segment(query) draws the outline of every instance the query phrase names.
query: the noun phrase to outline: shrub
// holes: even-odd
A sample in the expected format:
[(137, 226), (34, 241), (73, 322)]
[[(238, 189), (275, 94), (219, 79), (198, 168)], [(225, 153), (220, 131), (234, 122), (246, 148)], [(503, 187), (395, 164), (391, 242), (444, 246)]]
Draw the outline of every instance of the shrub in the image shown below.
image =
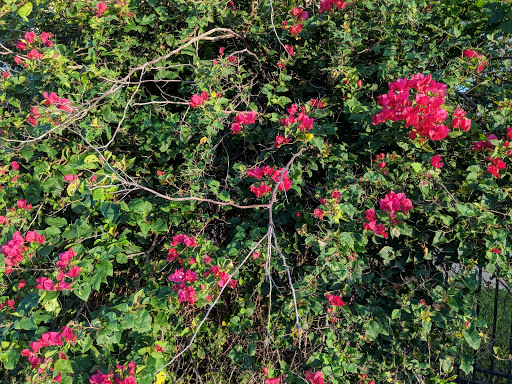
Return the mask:
[(456, 366), (471, 373), (474, 353), (489, 336), (485, 321), (476, 314), (479, 267), (506, 280), (511, 276), (509, 159), (511, 154), (510, 4), (505, 1), (320, 1), (293, 4), (281, 0), (241, 2), (218, 0), (182, 1), (7, 1), (1, 7), (0, 153), (1, 243), (0, 351), (4, 382), (118, 383), (211, 382), (322, 383), (449, 382)]

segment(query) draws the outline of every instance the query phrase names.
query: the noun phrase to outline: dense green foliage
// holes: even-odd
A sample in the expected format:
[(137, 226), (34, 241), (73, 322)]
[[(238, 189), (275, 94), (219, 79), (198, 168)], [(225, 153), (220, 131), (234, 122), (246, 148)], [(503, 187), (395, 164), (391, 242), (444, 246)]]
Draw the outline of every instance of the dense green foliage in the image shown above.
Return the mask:
[[(250, 383), (278, 377), (285, 383), (322, 382), (308, 373), (322, 372), (325, 383), (445, 383), (453, 379), (456, 366), (471, 373), (474, 353), (490, 335), (486, 323), (476, 312), (479, 267), (512, 281), (510, 157), (507, 129), (512, 124), (511, 59), (512, 6), (506, 1), (462, 0), (357, 0), (320, 14), (320, 1), (133, 0), (100, 2), (88, 0), (5, 0), (0, 7), (0, 174), (0, 279), (0, 376), (5, 383), (36, 382), (88, 383), (99, 369), (104, 375), (133, 360), (130, 376), (138, 383)], [(381, 111), (377, 96), (389, 93), (389, 83), (421, 73), (446, 86), (447, 137), (412, 137), (405, 121), (371, 123)], [(405, 194), (413, 208), (385, 210), (380, 202), (392, 191)], [(369, 226), (368, 209), (373, 209), (382, 231)], [(36, 348), (32, 343), (61, 331), (60, 335)], [(259, 180), (252, 174), (265, 166), (274, 167)], [(175, 274), (181, 267), (188, 275)]]

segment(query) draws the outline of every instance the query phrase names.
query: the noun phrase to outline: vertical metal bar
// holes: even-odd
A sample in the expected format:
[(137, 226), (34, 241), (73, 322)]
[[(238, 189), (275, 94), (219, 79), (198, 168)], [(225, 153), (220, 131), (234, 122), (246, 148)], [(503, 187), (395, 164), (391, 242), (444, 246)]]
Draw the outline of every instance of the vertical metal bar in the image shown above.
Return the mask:
[[(510, 320), (511, 322), (510, 328), (509, 343), (509, 357), (512, 353), (512, 316)], [(508, 374), (509, 376), (512, 372), (512, 360), (509, 358), (508, 369)], [(511, 384), (512, 382), (511, 378), (509, 377), (507, 380), (507, 384)], [(507, 297), (508, 299), (508, 294)]]
[[(479, 284), (477, 292), (477, 304), (476, 308), (477, 318), (479, 317), (480, 313), (480, 297), (482, 290), (482, 273), (483, 269), (484, 268), (480, 267), (479, 268), (478, 278)], [(477, 370), (473, 369), (472, 378), (473, 381), (476, 380), (476, 371)], [(472, 365), (475, 365), (477, 361), (477, 352), (479, 351), (475, 351), (474, 356), (474, 364)]]
[(498, 307), (499, 285), (498, 274), (498, 270), (496, 267), (495, 276), (495, 296), (494, 301), (493, 324), (493, 334), (491, 342), (491, 363), (490, 384), (493, 384), (494, 372), (494, 346), (496, 338), (496, 333), (497, 315)]

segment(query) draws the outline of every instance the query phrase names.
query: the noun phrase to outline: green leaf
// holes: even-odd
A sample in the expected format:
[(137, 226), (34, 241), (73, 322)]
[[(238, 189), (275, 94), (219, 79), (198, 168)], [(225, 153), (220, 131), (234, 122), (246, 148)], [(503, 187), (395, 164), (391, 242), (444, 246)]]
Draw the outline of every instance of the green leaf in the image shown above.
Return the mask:
[(324, 139), (322, 137), (318, 137), (318, 136), (311, 140), (311, 144), (312, 144), (320, 150), (322, 150), (322, 149), (324, 145)]
[(57, 218), (49, 218), (45, 219), (46, 223), (51, 226), (54, 227), (60, 228), (66, 225), (67, 225), (67, 220), (63, 218), (55, 217)]
[(476, 350), (480, 347), (481, 342), (481, 338), (476, 328), (471, 329), (473, 330), (464, 330), (462, 333), (464, 337), (464, 338), (470, 347)]
[(368, 323), (365, 324), (364, 327), (366, 329), (366, 333), (368, 337), (372, 340), (375, 340), (378, 336), (380, 331), (380, 327), (378, 323), (377, 322), (372, 320)]
[(148, 332), (151, 330), (152, 326), (151, 316), (149, 314), (146, 310), (138, 310), (133, 316), (134, 324), (137, 324), (137, 329), (136, 327), (137, 332), (142, 333)]
[(87, 301), (91, 292), (91, 285), (87, 282), (83, 282), (79, 287), (75, 287), (72, 292), (79, 298), (84, 301)]
[(119, 216), (120, 209), (120, 205), (109, 202), (105, 202), (100, 206), (100, 211), (103, 215), (110, 223), (114, 224), (116, 223)]
[(21, 151), (21, 156), (28, 162), (34, 154), (34, 152), (30, 150), (26, 150)]
[(129, 202), (128, 205), (130, 212), (134, 212), (139, 213), (145, 215), (149, 214), (152, 210), (153, 208), (151, 203), (142, 199), (134, 199)]
[(474, 359), (472, 356), (465, 356), (462, 360), (460, 366), (460, 367), (464, 373), (469, 374), (473, 371), (473, 367)]
[(19, 366), (20, 351), (16, 349), (10, 349), (5, 352), (1, 353), (0, 358), (4, 365), (5, 369), (10, 370), (12, 370)]
[(392, 320), (394, 320), (401, 317), (401, 310), (399, 309), (394, 309), (391, 316)]
[(112, 263), (108, 260), (102, 260), (96, 267), (96, 272), (91, 280), (91, 284), (94, 290), (99, 290), (101, 283), (106, 283), (107, 281), (106, 277), (109, 276), (113, 276), (113, 268)]
[(159, 218), (151, 224), (151, 231), (155, 233), (163, 234), (167, 232), (168, 228), (168, 226), (167, 221), (161, 218)]
[(463, 216), (473, 216), (477, 215), (477, 213), (473, 208), (472, 204), (467, 204), (457, 203), (455, 204), (458, 212)]
[(38, 328), (33, 319), (31, 318), (24, 318), (20, 320), (16, 327), (16, 329), (31, 330), (37, 330)]
[(16, 311), (16, 312), (22, 316), (28, 313), (34, 308), (38, 306), (39, 299), (39, 295), (33, 292), (24, 297), (22, 301), (20, 303)]
[(27, 3), (20, 7), (17, 12), (19, 16), (23, 18), (26, 21), (28, 21), (27, 17), (29, 16), (33, 9), (33, 5), (32, 2), (27, 2)]
[(70, 360), (59, 359), (55, 364), (54, 367), (55, 370), (60, 372), (73, 373), (73, 371)]
[(411, 166), (416, 173), (422, 173), (422, 171), (423, 167), (421, 163), (413, 162), (415, 163), (411, 163)]
[(221, 200), (227, 202), (231, 201), (230, 200), (230, 196), (228, 192), (227, 191), (223, 191), (218, 195), (220, 199)]

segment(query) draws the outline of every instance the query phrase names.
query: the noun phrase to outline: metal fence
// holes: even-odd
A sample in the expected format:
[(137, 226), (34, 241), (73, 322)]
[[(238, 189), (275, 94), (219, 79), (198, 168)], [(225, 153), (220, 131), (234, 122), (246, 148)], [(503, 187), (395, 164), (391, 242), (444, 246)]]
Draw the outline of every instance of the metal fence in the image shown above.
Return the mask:
[(456, 383), (475, 384), (512, 384), (512, 286), (505, 281), (493, 277), (481, 269), (479, 275), (481, 283), (478, 296), (477, 315), (485, 320), (488, 326), (487, 331), (489, 338), (482, 341), (481, 347), (474, 355), (473, 373), (467, 375), (458, 367)]

